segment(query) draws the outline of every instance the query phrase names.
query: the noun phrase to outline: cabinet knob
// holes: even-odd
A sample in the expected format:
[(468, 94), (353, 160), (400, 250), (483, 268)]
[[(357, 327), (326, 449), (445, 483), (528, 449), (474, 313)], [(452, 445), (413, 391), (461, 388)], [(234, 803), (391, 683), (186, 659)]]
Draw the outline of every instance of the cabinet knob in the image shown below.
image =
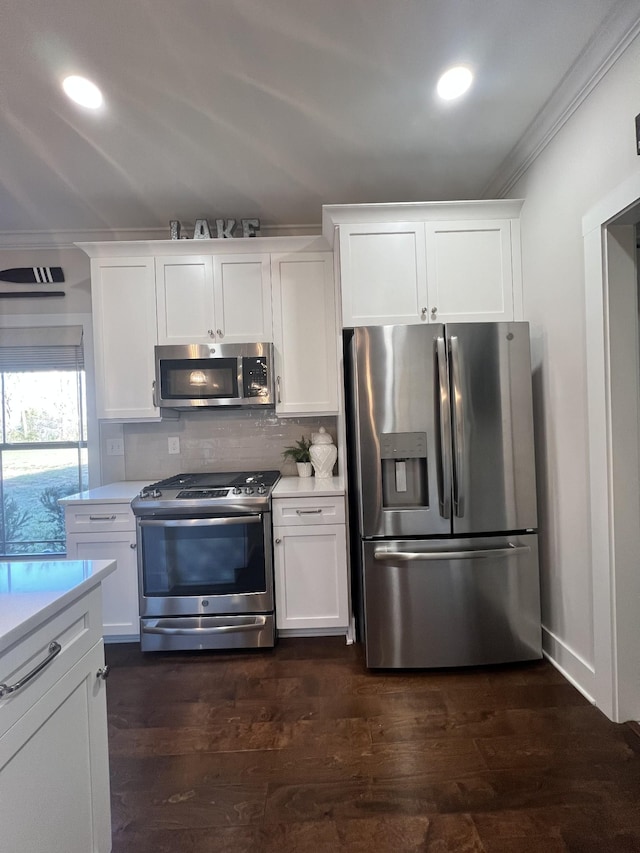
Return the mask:
[(281, 543), (281, 539), (280, 538), (276, 538), (275, 541), (276, 544), (280, 544)]
[(107, 679), (110, 673), (110, 665), (106, 665), (100, 668), (99, 668), (96, 674), (96, 677), (103, 680)]
[(223, 330), (217, 328), (216, 333), (219, 339), (224, 337), (224, 333)]
[(210, 338), (215, 338), (215, 333), (213, 329), (208, 329), (207, 332)]
[(421, 310), (421, 319), (425, 320), (427, 312), (427, 308), (425, 307), (424, 306)]
[(437, 315), (437, 311), (438, 311), (437, 307), (433, 307), (431, 310), (431, 316), (434, 317)]
[(137, 548), (137, 543), (130, 543), (129, 547), (134, 550)]

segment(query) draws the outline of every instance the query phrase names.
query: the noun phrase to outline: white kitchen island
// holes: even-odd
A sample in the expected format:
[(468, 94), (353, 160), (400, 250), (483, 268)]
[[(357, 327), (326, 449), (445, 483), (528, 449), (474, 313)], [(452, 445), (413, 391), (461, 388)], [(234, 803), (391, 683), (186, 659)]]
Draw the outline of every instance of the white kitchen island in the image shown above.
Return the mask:
[(114, 561), (53, 560), (44, 562), (0, 562), (0, 819), (3, 853), (52, 853), (108, 853), (111, 849), (110, 802), (104, 654), (102, 635), (101, 583), (117, 567)]

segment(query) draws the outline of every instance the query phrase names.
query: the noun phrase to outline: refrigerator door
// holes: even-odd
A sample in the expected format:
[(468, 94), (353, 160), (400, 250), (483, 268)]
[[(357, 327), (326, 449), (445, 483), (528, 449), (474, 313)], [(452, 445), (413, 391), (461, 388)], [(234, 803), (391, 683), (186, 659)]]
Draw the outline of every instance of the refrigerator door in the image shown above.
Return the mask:
[[(443, 325), (427, 325), (359, 327), (354, 330), (350, 350), (349, 403), (351, 463), (355, 468), (355, 488), (357, 492), (360, 535), (364, 537), (443, 535), (451, 532), (450, 465), (442, 462), (443, 455), (450, 459), (451, 449), (448, 394), (448, 370)], [(441, 382), (446, 390), (441, 395)]]
[(445, 332), (448, 348), (451, 385), (453, 451), (453, 535), (459, 535), (503, 531), (537, 529), (537, 521), (529, 328), (526, 322), (482, 323), (447, 324)]
[(529, 660), (541, 658), (541, 633), (537, 535), (528, 534), (475, 539), (425, 540), (391, 540), (383, 542), (363, 542), (365, 647), (367, 666), (371, 668), (419, 668), (467, 666)]

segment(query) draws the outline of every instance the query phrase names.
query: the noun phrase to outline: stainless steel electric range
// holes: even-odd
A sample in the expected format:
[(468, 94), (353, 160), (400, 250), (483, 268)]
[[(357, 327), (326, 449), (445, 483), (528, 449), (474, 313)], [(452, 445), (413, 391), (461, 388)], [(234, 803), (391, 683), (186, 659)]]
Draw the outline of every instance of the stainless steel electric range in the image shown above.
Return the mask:
[(143, 651), (225, 649), (269, 647), (275, 644), (271, 501), (271, 493), (280, 476), (279, 471), (182, 474), (146, 486), (131, 503), (137, 522), (137, 536), (141, 645)]

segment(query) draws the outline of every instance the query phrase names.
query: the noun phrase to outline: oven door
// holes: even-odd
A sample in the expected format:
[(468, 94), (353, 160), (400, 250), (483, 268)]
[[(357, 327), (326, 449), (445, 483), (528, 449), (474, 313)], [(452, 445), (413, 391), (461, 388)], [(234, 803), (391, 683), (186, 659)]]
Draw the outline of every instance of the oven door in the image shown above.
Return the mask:
[(140, 617), (265, 613), (273, 611), (274, 603), (270, 513), (226, 515), (191, 518), (138, 518), (138, 554), (140, 609)]

